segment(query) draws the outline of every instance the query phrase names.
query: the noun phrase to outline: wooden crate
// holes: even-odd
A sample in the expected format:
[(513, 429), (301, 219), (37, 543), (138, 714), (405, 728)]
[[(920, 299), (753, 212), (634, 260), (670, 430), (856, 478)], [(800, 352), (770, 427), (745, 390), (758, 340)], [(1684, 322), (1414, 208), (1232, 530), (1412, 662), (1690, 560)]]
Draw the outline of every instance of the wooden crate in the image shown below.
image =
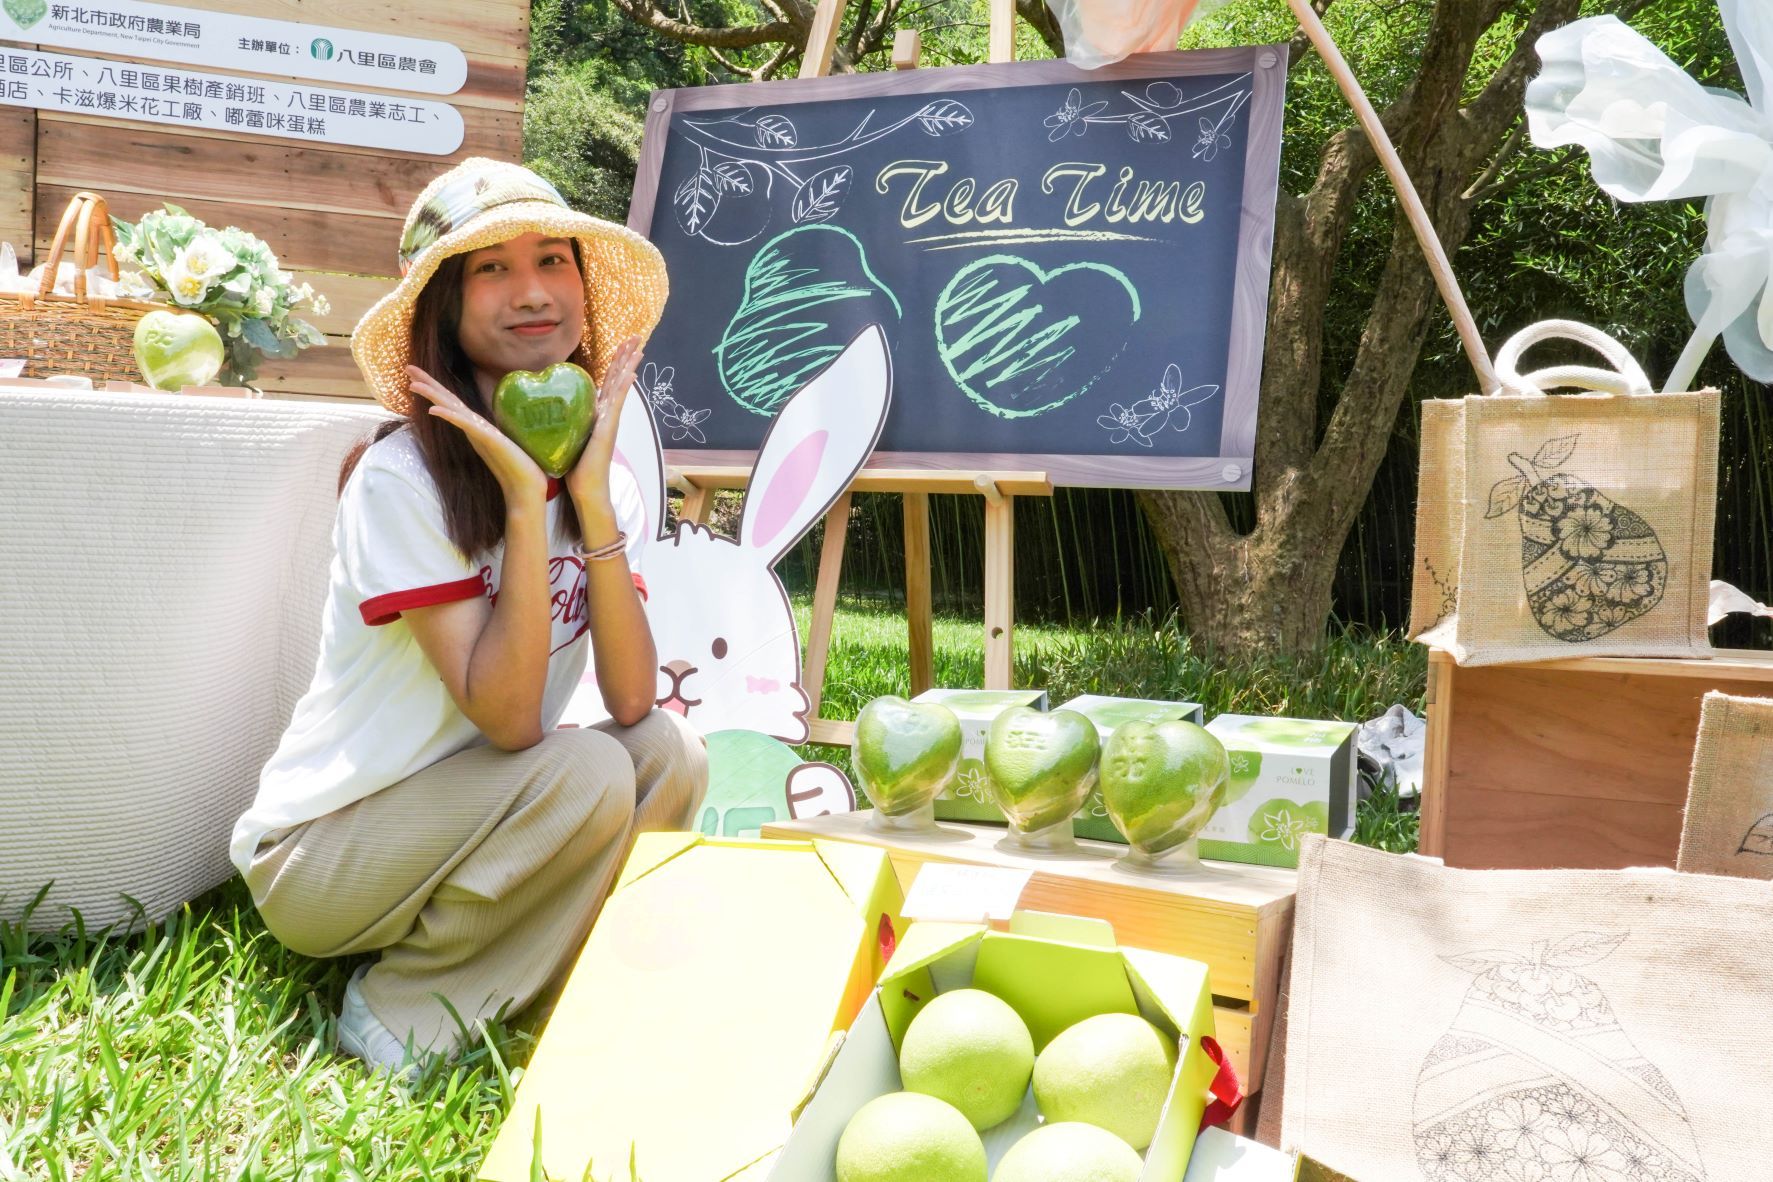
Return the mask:
[(1430, 650), (1428, 689), (1428, 746), (1425, 754), (1421, 852), (1467, 868), (1610, 868), (1675, 864), (1702, 696), (1712, 690), (1751, 696), (1773, 696), (1773, 653), (1721, 649), (1712, 660), (1597, 658), (1461, 668), (1442, 650)]
[(1191, 958), (1208, 964), (1215, 1004), (1217, 1036), (1251, 1094), (1261, 1086), (1284, 953), (1291, 934), (1297, 873), (1286, 869), (1216, 862), (1205, 863), (1202, 872), (1170, 877), (1134, 877), (1112, 865), (1126, 847), (1081, 839), (1077, 856), (1032, 856), (996, 848), (1006, 829), (1000, 825), (940, 823), (937, 834), (925, 836), (875, 833), (866, 827), (867, 811), (764, 825), (763, 837), (804, 840), (815, 837), (861, 842), (886, 848), (906, 891), (923, 862), (957, 862), (1033, 871), (1019, 904), (1027, 909), (1107, 919), (1122, 944)]

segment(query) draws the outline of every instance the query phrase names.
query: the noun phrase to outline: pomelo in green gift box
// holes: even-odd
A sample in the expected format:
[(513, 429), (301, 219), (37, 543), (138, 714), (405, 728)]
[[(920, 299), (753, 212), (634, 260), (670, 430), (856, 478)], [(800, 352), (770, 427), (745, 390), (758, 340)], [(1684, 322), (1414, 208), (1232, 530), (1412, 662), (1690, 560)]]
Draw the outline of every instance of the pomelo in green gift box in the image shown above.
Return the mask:
[(905, 1089), (934, 1096), (956, 1107), (978, 1131), (992, 1128), (1016, 1112), (1024, 1099), (1035, 1064), (1034, 1042), (1026, 1024), (1009, 1004), (984, 990), (964, 988), (946, 991), (933, 998), (912, 1020), (900, 1048), (900, 1075)]
[(1231, 769), (1224, 744), (1203, 728), (1187, 721), (1173, 720), (1159, 723), (1134, 722), (1118, 727), (1103, 750), (1099, 785), (1110, 817), (1132, 847), (1152, 857), (1177, 847), (1197, 836), (1225, 800)]
[(493, 422), (528, 454), (548, 476), (559, 478), (568, 474), (591, 436), (596, 414), (596, 386), (587, 372), (572, 362), (559, 362), (540, 371), (517, 370), (503, 376), (495, 388), (492, 411)]
[(1138, 1014), (1104, 1013), (1080, 1020), (1052, 1039), (1037, 1058), (1032, 1079), (1034, 1094), (1042, 1114), (1048, 1122), (1080, 1121), (1101, 1127), (1141, 1152), (1152, 1143), (1175, 1072), (1177, 1049), (1174, 1040)]
[(154, 309), (141, 317), (134, 330), (133, 355), (146, 384), (165, 391), (176, 391), (187, 386), (209, 385), (220, 371), (225, 359), (224, 343), (214, 325), (201, 314)]
[(898, 1092), (879, 1096), (861, 1107), (849, 1121), (838, 1143), (835, 1162), (836, 1182), (987, 1182), (987, 1157), (981, 1138), (962, 1114), (944, 1101), (915, 1092)]
[(877, 812), (896, 817), (914, 813), (930, 804), (952, 778), (962, 750), (962, 731), (954, 712), (941, 705), (913, 703), (894, 695), (886, 695), (870, 701), (858, 715), (854, 740), (854, 766), (862, 789)]
[(1096, 781), (1099, 740), (1095, 726), (1085, 715), (1062, 709), (1044, 713), (1024, 706), (1003, 711), (993, 722), (986, 741), (985, 762), (992, 797), (1013, 825), (1025, 832), (1036, 832), (1069, 820), (1084, 803)]
[(1120, 1138), (1095, 1125), (1076, 1121), (1062, 1121), (1045, 1124), (1020, 1138), (1000, 1160), (992, 1182), (1138, 1182), (1145, 1165), (1139, 1153)]

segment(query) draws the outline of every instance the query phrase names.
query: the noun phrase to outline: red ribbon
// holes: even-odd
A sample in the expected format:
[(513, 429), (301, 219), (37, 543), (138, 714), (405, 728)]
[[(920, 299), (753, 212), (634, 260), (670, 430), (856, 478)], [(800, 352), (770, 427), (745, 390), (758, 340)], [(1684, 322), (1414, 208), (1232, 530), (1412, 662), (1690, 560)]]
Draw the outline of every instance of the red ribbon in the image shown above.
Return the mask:
[(1198, 1132), (1204, 1132), (1207, 1128), (1225, 1123), (1237, 1110), (1245, 1096), (1233, 1066), (1216, 1040), (1209, 1036), (1203, 1036), (1200, 1041), (1201, 1048), (1218, 1069), (1209, 1089), (1214, 1098), (1204, 1111)]
[(890, 915), (882, 911), (877, 930), (877, 941), (883, 964), (890, 960), (896, 948), (896, 935)]

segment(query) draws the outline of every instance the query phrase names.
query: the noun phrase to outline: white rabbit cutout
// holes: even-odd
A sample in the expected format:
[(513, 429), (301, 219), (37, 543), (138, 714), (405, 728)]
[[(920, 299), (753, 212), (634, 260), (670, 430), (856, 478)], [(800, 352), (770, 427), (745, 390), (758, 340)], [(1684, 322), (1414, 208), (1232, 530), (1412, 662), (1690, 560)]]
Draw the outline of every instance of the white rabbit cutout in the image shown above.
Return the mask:
[[(772, 567), (833, 505), (871, 453), (883, 427), (891, 396), (891, 364), (883, 332), (870, 325), (784, 404), (763, 441), (751, 475), (737, 537), (731, 540), (694, 523), (680, 522), (673, 533), (661, 535), (665, 498), (661, 445), (645, 398), (630, 388), (613, 452), (615, 466), (627, 470), (637, 484), (645, 516), (636, 569), (647, 590), (647, 613), (659, 659), (657, 705), (682, 713), (704, 733), (747, 728), (793, 744), (807, 741), (809, 700), (802, 686), (799, 637), (786, 591)], [(572, 722), (604, 713), (589, 670), (566, 715)]]

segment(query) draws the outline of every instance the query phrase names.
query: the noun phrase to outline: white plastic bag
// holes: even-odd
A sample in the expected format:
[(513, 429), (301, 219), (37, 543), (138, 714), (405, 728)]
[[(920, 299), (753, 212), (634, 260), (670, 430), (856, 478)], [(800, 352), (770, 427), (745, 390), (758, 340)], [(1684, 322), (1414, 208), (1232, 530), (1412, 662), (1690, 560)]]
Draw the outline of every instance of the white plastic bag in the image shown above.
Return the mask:
[(1046, 0), (1064, 34), (1067, 61), (1088, 70), (1121, 60), (1131, 54), (1174, 49), (1185, 25), (1198, 12), (1216, 7), (1226, 0)]

